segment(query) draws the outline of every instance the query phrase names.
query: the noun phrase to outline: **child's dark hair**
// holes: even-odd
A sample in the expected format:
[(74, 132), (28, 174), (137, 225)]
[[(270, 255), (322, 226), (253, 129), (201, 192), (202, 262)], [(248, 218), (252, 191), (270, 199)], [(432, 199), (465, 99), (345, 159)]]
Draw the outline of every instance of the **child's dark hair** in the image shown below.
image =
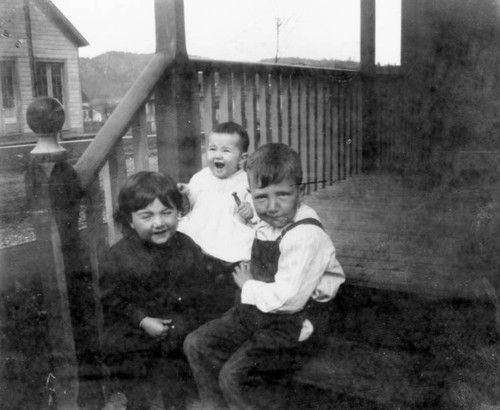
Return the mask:
[(145, 208), (157, 198), (164, 206), (174, 208), (183, 214), (184, 208), (184, 200), (182, 195), (179, 191), (176, 184), (172, 178), (161, 173), (148, 171), (140, 171), (130, 176), (121, 189), (118, 198), (117, 207), (113, 215), (116, 222), (125, 230), (130, 229), (129, 225), (132, 219), (132, 213)]
[(286, 179), (294, 180), (297, 185), (302, 185), (302, 168), (299, 154), (287, 145), (280, 143), (270, 143), (261, 146), (249, 156), (246, 165), (246, 172), (258, 187), (264, 188), (272, 184), (279, 183)]
[(249, 137), (247, 131), (240, 125), (234, 122), (223, 122), (225, 123), (220, 123), (214, 126), (211, 133), (226, 134), (237, 134), (240, 138), (239, 144), (242, 151), (244, 153), (248, 151), (249, 143)]

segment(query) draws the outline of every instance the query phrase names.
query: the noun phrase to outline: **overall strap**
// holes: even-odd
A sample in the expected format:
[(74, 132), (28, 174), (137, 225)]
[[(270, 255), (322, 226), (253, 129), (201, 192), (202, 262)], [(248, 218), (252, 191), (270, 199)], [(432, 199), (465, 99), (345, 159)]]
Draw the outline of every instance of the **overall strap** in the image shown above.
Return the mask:
[(297, 226), (305, 224), (306, 225), (314, 225), (324, 230), (324, 229), (320, 221), (314, 218), (306, 218), (295, 222), (288, 226), (282, 231), (280, 236), (277, 238), (276, 242), (279, 244), (286, 233)]

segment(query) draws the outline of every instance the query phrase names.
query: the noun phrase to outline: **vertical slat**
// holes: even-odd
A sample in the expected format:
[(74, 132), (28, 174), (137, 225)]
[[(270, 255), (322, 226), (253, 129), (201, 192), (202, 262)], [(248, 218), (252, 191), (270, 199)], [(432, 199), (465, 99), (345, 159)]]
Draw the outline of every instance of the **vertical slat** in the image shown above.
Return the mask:
[(318, 115), (318, 95), (319, 97), (318, 89), (319, 85), (317, 77), (313, 77), (312, 82), (310, 99), (311, 103), (310, 108), (311, 117), (310, 132), (310, 149), (309, 160), (311, 164), (310, 171), (312, 174), (311, 182), (315, 182), (312, 184), (310, 184), (310, 188), (314, 189), (314, 191), (317, 191), (318, 172), (318, 154), (319, 138)]
[(300, 79), (300, 123), (299, 146), (299, 152), (301, 157), (303, 169), (304, 176), (303, 181), (307, 182), (309, 178), (308, 169), (308, 151), (307, 147), (309, 126), (308, 119), (309, 102), (308, 101), (308, 78), (302, 76)]
[(228, 72), (221, 71), (219, 74), (219, 122), (232, 121), (233, 115), (233, 109), (232, 86), (232, 73)]
[(348, 168), (350, 178), (353, 174), (354, 168), (354, 135), (353, 128), (354, 122), (353, 118), (354, 114), (354, 103), (353, 105), (354, 97), (354, 88), (351, 80), (349, 84), (349, 103), (348, 116), (349, 132), (347, 141), (348, 147), (348, 158), (349, 164)]
[(325, 82), (325, 86), (324, 97), (325, 101), (324, 112), (324, 123), (325, 127), (324, 142), (324, 155), (325, 167), (324, 165), (325, 173), (324, 179), (325, 178), (328, 184), (332, 184), (332, 164), (333, 160), (332, 153), (333, 125), (333, 95), (332, 91), (333, 87), (331, 80), (327, 79)]
[(290, 91), (291, 95), (290, 100), (290, 109), (291, 113), (290, 120), (290, 144), (292, 148), (298, 152), (300, 151), (299, 145), (300, 146), (301, 110), (301, 103), (300, 96), (301, 98), (300, 80), (298, 76), (294, 74), (291, 76), (290, 83)]
[(267, 73), (259, 73), (258, 83), (259, 95), (258, 101), (259, 119), (259, 128), (260, 132), (259, 137), (259, 145), (264, 144), (270, 142), (270, 137), (269, 132), (270, 124), (269, 117), (270, 113), (269, 104), (269, 78)]
[[(322, 77), (319, 83), (318, 94), (318, 132), (319, 136), (318, 145), (318, 179), (322, 181), (320, 187), (325, 188), (326, 170), (325, 166), (326, 150), (326, 141), (325, 134), (326, 136), (325, 110), (325, 106), (327, 101), (325, 95), (325, 82)], [(320, 185), (316, 185), (317, 188)]]
[(244, 103), (245, 105), (244, 96), (244, 81), (242, 72), (234, 72), (233, 75), (233, 121), (241, 125), (246, 129), (246, 119), (244, 113)]
[(345, 147), (345, 83), (341, 83), (339, 89), (339, 128), (338, 149), (338, 172), (339, 180), (345, 179), (345, 161), (344, 157)]
[(133, 146), (134, 166), (135, 172), (142, 170), (149, 170), (148, 146), (147, 119), (145, 107), (142, 107), (133, 118), (132, 125)]
[(247, 120), (246, 128), (249, 135), (250, 140), (249, 153), (256, 149), (258, 136), (257, 138), (257, 99), (256, 78), (256, 74), (252, 71), (245, 73), (244, 81), (245, 93), (244, 91), (245, 102), (244, 106), (245, 110), (245, 116)]
[(331, 99), (332, 101), (331, 111), (332, 115), (332, 123), (331, 146), (330, 150), (331, 162), (331, 168), (330, 172), (331, 184), (335, 181), (339, 180), (338, 165), (338, 161), (339, 157), (338, 152), (339, 128), (339, 91), (340, 87), (338, 82), (336, 81), (331, 85), (332, 95)]
[(110, 155), (108, 161), (102, 170), (107, 224), (109, 245), (116, 243), (122, 236), (121, 232), (114, 222), (113, 215), (119, 191), (125, 182), (126, 176), (126, 167), (122, 141), (120, 141)]
[(282, 135), (281, 142), (285, 143), (291, 147), (291, 131), (292, 123), (291, 118), (292, 114), (291, 93), (291, 78), (289, 73), (284, 73), (282, 76), (282, 128)]
[(201, 124), (202, 132), (206, 134), (210, 132), (210, 131), (217, 122), (216, 117), (216, 103), (215, 80), (215, 75), (213, 71), (204, 71), (202, 77), (202, 86), (203, 94), (201, 106), (202, 106), (201, 113)]
[[(315, 132), (315, 118), (314, 105), (315, 91), (314, 89), (315, 81), (313, 77), (309, 76), (307, 77), (306, 98), (306, 125), (307, 123), (305, 138), (306, 160), (306, 182), (313, 182), (315, 177), (314, 174), (314, 159), (313, 155), (314, 151), (314, 141), (316, 137)], [(308, 183), (306, 187), (306, 193), (309, 194), (311, 190), (311, 184)]]
[(363, 144), (362, 137), (362, 100), (361, 83), (358, 78), (357, 81), (357, 119), (356, 124), (357, 122), (357, 154), (358, 158), (357, 165), (357, 174), (360, 174), (363, 166), (362, 161), (362, 142)]
[(272, 142), (281, 142), (282, 135), (281, 134), (281, 97), (280, 74), (278, 73), (273, 73), (270, 77), (270, 105), (269, 109), (270, 115), (270, 134)]

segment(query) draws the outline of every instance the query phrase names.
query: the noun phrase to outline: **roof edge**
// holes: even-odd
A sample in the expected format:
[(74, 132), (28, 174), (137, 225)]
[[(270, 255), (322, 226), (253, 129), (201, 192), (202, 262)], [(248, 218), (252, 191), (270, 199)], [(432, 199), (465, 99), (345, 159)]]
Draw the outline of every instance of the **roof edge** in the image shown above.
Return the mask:
[(57, 7), (51, 0), (34, 0), (43, 10), (48, 12), (53, 19), (59, 24), (68, 29), (68, 33), (78, 47), (88, 46), (89, 42), (85, 38), (76, 28), (71, 22)]

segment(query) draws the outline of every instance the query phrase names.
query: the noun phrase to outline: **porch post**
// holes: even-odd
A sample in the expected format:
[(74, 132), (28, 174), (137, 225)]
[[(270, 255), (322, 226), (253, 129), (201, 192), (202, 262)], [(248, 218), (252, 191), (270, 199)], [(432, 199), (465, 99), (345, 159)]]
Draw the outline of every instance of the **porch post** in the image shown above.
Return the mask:
[(67, 156), (66, 150), (60, 146), (57, 140), (57, 134), (63, 126), (65, 116), (63, 108), (57, 100), (46, 97), (35, 100), (28, 108), (27, 113), (28, 126), (37, 134), (38, 140), (37, 144), (30, 154), (30, 162), (26, 177), (27, 194), (30, 205), (39, 254), (38, 267), (40, 273), (45, 307), (47, 313), (48, 333), (52, 350), (52, 373), (55, 377), (51, 397), (56, 409), (77, 409), (78, 384), (77, 369), (77, 360), (65, 272), (65, 263), (59, 226), (63, 223), (70, 224), (69, 219), (61, 220), (78, 195), (79, 186), (75, 172), (66, 160)]
[(365, 171), (376, 169), (379, 159), (380, 154), (377, 141), (376, 92), (375, 47), (375, 12), (376, 0), (361, 0), (361, 48), (360, 52), (361, 66), (360, 68), (362, 81), (362, 105), (361, 109), (362, 115), (362, 169)]
[(184, 0), (155, 0), (155, 8), (157, 53), (169, 53), (176, 59), (173, 67), (166, 72), (157, 84), (155, 93), (158, 157), (159, 171), (165, 173), (182, 182), (187, 182), (192, 175), (201, 168), (200, 133), (200, 105), (198, 91), (197, 73), (189, 62), (186, 48), (184, 16)]

